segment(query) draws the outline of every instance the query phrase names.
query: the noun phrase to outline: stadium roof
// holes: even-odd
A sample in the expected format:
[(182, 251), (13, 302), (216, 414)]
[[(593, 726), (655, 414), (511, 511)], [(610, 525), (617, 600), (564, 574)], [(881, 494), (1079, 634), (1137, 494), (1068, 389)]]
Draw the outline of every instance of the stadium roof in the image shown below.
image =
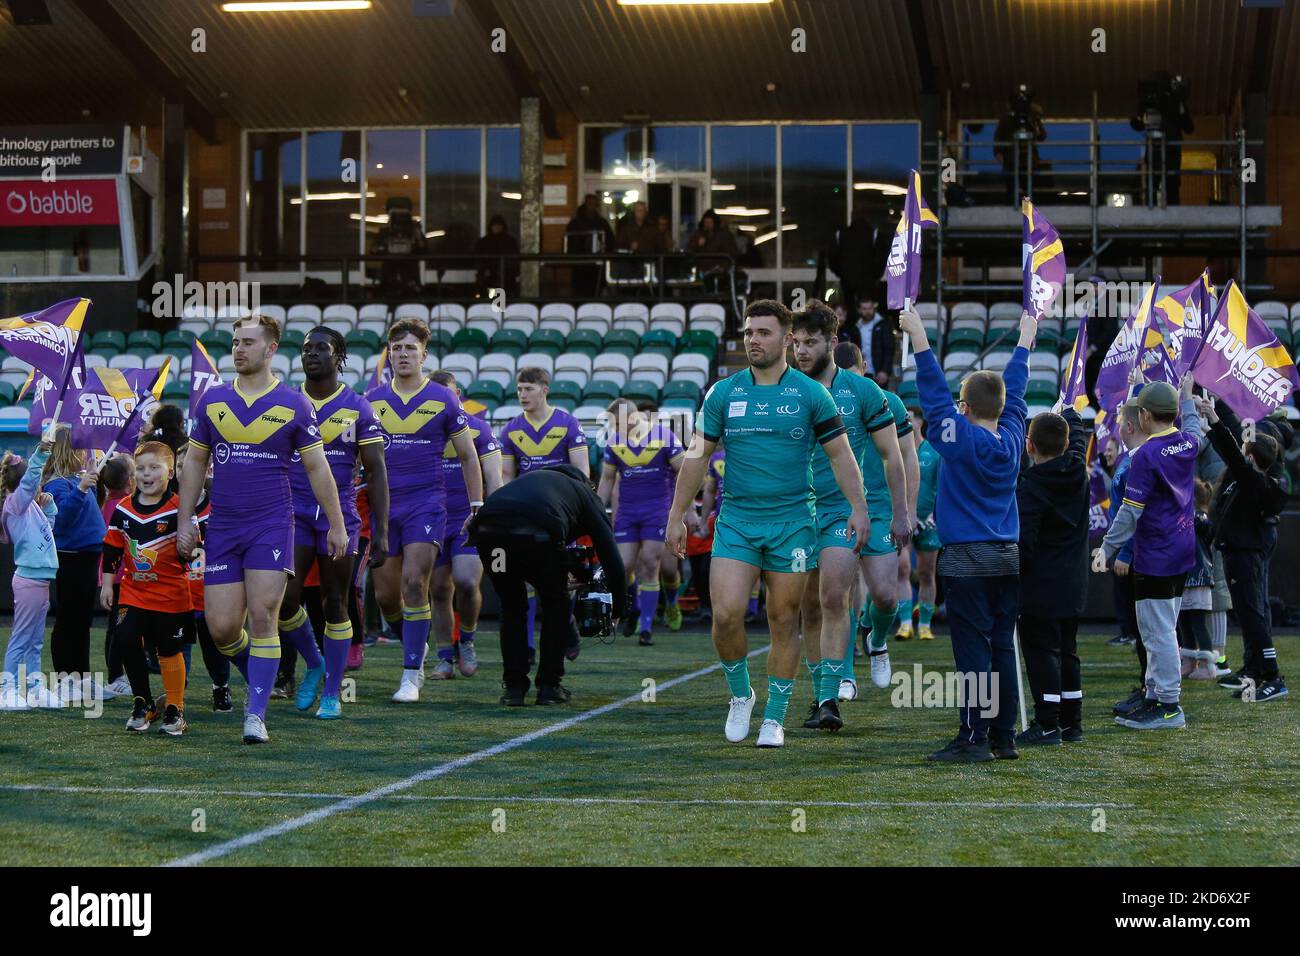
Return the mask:
[[(516, 122), (520, 94), (539, 90), (551, 111), (571, 112), (584, 122), (619, 121), (628, 113), (648, 116), (650, 121), (915, 117), (924, 91), (951, 92), (954, 113), (970, 117), (996, 115), (1016, 82), (1030, 82), (1049, 117), (1089, 116), (1095, 88), (1105, 115), (1125, 115), (1133, 108), (1138, 78), (1158, 68), (1181, 74), (1190, 82), (1193, 113), (1228, 114), (1239, 90), (1263, 86), (1273, 113), (1300, 113), (1300, 60), (1300, 12), (1294, 2), (1283, 9), (1242, 9), (1236, 0), (782, 0), (750, 7), (626, 7), (613, 0), (448, 0), (450, 16), (415, 17), (411, 0), (378, 0), (364, 13), (225, 14), (216, 0), (46, 0), (52, 24), (16, 26), (7, 6), (0, 4), (0, 51), (7, 82), (0, 123), (75, 122), (84, 118), (156, 124), (161, 93), (167, 88), (188, 90), (192, 117), (231, 116), (245, 128)], [(492, 53), (490, 32), (499, 25), (507, 30), (507, 53)], [(792, 30), (806, 30), (807, 54), (791, 52)], [(1092, 30), (1106, 29), (1106, 53), (1091, 53)], [(205, 30), (206, 52), (192, 52), (192, 30)]]

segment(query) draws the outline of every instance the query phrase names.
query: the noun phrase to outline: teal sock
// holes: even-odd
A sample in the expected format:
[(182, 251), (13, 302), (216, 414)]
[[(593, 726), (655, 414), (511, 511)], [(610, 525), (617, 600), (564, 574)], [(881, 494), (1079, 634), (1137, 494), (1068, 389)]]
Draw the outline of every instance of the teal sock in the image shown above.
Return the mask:
[(820, 682), (817, 695), (819, 704), (828, 701), (838, 700), (839, 685), (843, 676), (844, 670), (842, 663), (833, 659), (827, 658), (822, 660)]
[(871, 625), (870, 620), (870, 610), (872, 606), (869, 601), (863, 605), (858, 615), (858, 626), (863, 629), (869, 629)]
[(889, 632), (893, 625), (896, 615), (896, 609), (892, 609), (888, 612), (882, 611), (873, 603), (870, 608), (871, 633), (870, 650), (880, 650), (886, 646)]
[(722, 661), (721, 665), (724, 671), (732, 696), (740, 698), (748, 698), (753, 694), (747, 664), (747, 658), (742, 658), (736, 661)]
[(768, 697), (765, 707), (764, 716), (765, 720), (771, 719), (783, 725), (788, 708), (789, 701), (793, 691), (795, 683), (795, 679), (784, 680), (777, 678), (769, 677), (768, 684)]
[(906, 625), (910, 626), (912, 618), (913, 600), (909, 598), (905, 600), (900, 600), (897, 605), (897, 619), (900, 626)]
[(930, 625), (934, 611), (934, 604), (921, 603), (919, 606), (919, 626), (925, 627)]
[(820, 702), (817, 698), (825, 665), (825, 659), (820, 659), (815, 663), (805, 659), (805, 665), (809, 673), (815, 701)]

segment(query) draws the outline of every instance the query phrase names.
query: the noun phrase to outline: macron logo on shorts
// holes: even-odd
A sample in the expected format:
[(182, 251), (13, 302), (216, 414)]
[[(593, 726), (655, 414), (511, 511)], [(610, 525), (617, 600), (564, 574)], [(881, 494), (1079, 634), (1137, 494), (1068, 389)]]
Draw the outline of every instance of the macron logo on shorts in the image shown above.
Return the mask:
[(431, 533), (432, 526), (427, 524), (423, 527), (426, 533)]
[(273, 549), (273, 556), (275, 560), (279, 560), (281, 553), (281, 549)]

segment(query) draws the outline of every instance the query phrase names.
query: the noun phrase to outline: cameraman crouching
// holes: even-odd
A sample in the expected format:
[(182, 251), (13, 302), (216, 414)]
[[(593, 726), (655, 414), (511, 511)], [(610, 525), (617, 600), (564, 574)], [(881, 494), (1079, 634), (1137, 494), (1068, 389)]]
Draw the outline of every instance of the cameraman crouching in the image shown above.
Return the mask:
[[(529, 687), (527, 632), (527, 584), (534, 585), (542, 618), (536, 704), (566, 703), (571, 694), (559, 684), (564, 672), (564, 655), (571, 636), (568, 580), (572, 562), (565, 545), (584, 534), (591, 537), (608, 581), (621, 583), (627, 579), (605, 508), (580, 471), (567, 464), (524, 473), (489, 496), (470, 524), (468, 540), (476, 546), (484, 568), (498, 596), (501, 608), (500, 632), (504, 691), (500, 701), (508, 706), (522, 706)], [(627, 612), (625, 587), (612, 587), (615, 621)]]

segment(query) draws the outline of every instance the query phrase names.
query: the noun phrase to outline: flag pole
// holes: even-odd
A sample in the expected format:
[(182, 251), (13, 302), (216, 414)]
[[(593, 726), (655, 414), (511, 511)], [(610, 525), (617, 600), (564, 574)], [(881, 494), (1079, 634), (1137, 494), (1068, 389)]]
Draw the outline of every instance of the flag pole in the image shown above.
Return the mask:
[[(900, 373), (906, 371), (907, 364), (909, 340), (910, 336), (906, 333), (902, 333), (900, 368)], [(910, 311), (912, 307), (912, 302), (910, 297), (904, 297), (903, 311)]]
[(67, 389), (78, 363), (78, 359), (83, 347), (83, 333), (78, 331), (76, 341), (61, 384), (52, 419), (43, 436), (44, 439), (48, 434), (48, 440), (53, 441), (55, 431), (60, 422)]
[(1028, 730), (1027, 713), (1024, 695), (1020, 644), (1018, 636), (1018, 627), (1013, 625), (1013, 648), (1016, 664), (1016, 674), (1020, 722), (1023, 731)]

